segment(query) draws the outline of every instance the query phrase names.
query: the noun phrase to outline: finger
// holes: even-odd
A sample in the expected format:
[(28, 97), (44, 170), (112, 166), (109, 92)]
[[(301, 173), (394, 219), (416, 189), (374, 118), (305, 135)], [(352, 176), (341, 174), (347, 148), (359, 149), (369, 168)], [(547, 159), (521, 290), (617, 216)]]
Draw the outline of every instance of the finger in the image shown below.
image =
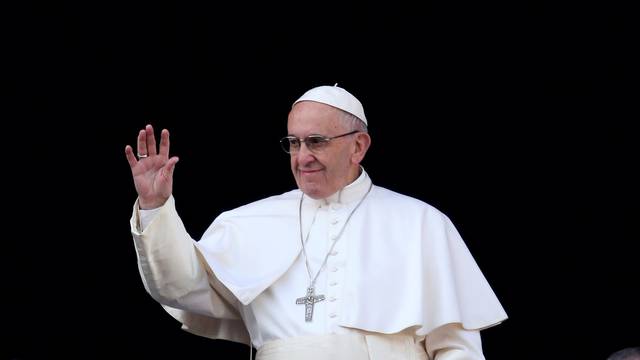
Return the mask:
[(146, 133), (146, 137), (148, 154), (149, 156), (157, 154), (156, 145), (155, 135), (154, 134), (152, 125), (146, 125), (145, 129)]
[(171, 158), (170, 158), (166, 165), (163, 167), (163, 171), (162, 172), (164, 177), (168, 179), (172, 177), (174, 172), (175, 166), (179, 159), (179, 158), (175, 156)]
[(137, 142), (137, 150), (138, 154), (140, 154), (144, 155), (148, 154), (146, 138), (147, 138), (145, 129), (139, 131)]
[(133, 152), (133, 150), (131, 146), (127, 145), (125, 148), (125, 154), (129, 164), (132, 169), (137, 163), (138, 162)]
[(160, 151), (160, 155), (168, 158), (170, 145), (169, 136), (169, 132), (167, 129), (163, 129), (161, 133)]

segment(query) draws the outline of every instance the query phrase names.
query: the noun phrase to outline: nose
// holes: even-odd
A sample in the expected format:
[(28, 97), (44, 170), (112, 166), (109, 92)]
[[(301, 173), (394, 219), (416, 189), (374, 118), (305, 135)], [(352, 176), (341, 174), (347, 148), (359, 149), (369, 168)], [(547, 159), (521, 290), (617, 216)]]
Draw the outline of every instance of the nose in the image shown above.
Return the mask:
[(315, 159), (314, 155), (313, 154), (309, 149), (306, 144), (307, 143), (302, 142), (300, 146), (300, 147), (295, 155), (299, 164), (304, 166), (304, 165), (314, 161)]

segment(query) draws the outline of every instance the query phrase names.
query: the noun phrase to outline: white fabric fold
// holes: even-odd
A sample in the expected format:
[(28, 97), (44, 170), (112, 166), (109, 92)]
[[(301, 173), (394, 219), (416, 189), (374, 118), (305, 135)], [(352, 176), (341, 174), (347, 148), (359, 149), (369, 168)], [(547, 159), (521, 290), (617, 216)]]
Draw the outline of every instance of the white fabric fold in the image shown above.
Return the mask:
[(348, 284), (345, 302), (345, 316), (343, 325), (383, 333), (393, 333), (414, 325), (421, 326), (417, 335), (425, 335), (436, 328), (449, 323), (460, 323), (466, 329), (482, 329), (499, 323), (508, 317), (456, 229), (448, 217), (433, 207), (423, 202), (380, 187), (375, 187), (370, 195), (372, 200), (363, 205), (361, 219), (348, 228), (346, 236), (355, 240), (349, 242), (349, 259), (347, 273)]
[(249, 204), (221, 214), (205, 232), (197, 247), (217, 277), (245, 306), (257, 296), (279, 278), (290, 266), (301, 250), (298, 234), (298, 225), (297, 204), (294, 198), (296, 192), (291, 192), (284, 195), (272, 197)]

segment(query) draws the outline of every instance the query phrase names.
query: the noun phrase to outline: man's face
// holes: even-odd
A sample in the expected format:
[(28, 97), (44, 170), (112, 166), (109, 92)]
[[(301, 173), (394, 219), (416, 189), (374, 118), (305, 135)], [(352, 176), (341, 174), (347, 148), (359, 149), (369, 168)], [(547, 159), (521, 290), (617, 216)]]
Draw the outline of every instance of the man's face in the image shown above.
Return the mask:
[[(298, 187), (306, 194), (315, 199), (326, 198), (339, 190), (355, 179), (359, 170), (359, 163), (352, 163), (352, 155), (356, 148), (353, 134), (331, 140), (321, 150), (313, 151), (307, 148), (306, 144), (302, 143), (298, 151), (291, 153), (291, 168)], [(320, 135), (331, 137), (352, 131), (340, 120), (341, 112), (333, 107), (324, 104), (311, 101), (302, 101), (295, 105), (289, 114), (288, 121), (288, 134), (300, 138), (305, 138), (310, 135)]]

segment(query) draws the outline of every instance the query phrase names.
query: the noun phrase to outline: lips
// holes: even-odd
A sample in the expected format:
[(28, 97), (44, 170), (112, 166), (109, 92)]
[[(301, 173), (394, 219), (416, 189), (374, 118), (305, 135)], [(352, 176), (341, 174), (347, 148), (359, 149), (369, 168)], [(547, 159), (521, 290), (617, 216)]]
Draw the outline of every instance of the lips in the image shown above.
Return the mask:
[(308, 175), (316, 173), (321, 171), (321, 169), (304, 169), (299, 169), (300, 173), (303, 175)]

